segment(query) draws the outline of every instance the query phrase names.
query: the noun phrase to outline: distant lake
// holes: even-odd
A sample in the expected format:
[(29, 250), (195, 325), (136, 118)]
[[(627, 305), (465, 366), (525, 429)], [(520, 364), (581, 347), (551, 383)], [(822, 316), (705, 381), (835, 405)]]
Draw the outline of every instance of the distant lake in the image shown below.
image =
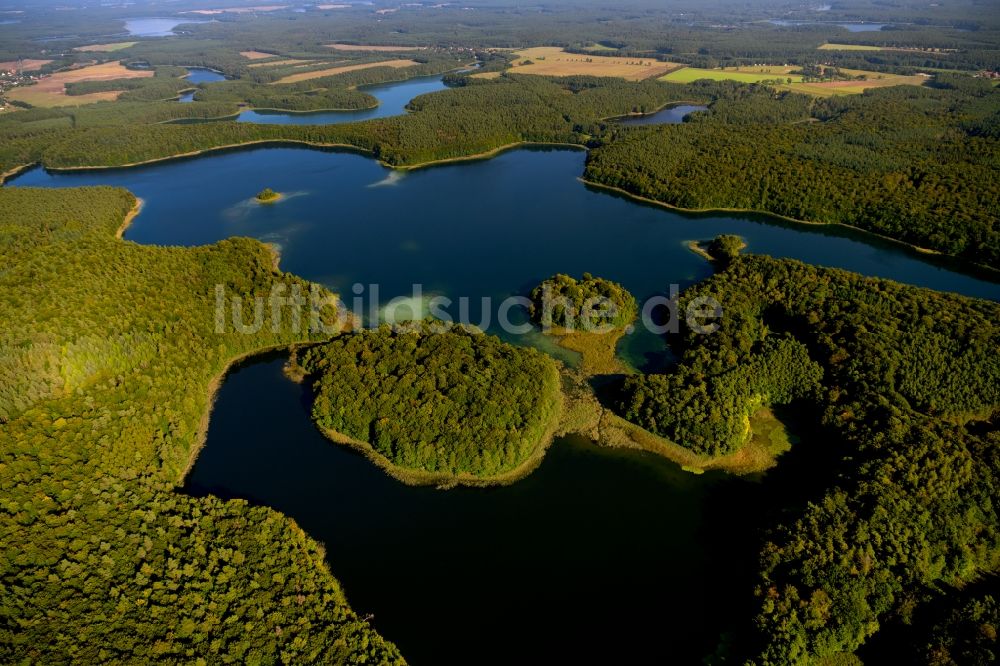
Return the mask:
[(773, 25), (786, 26), (813, 25), (836, 25), (844, 28), (851, 32), (862, 32), (879, 31), (888, 24), (882, 23), (856, 22), (848, 22), (836, 23), (820, 22), (776, 19), (767, 21)]
[(226, 80), (226, 77), (221, 73), (211, 69), (202, 67), (187, 67), (188, 75), (183, 78), (189, 82), (195, 84), (215, 82)]
[[(207, 83), (221, 81), (225, 80), (225, 76), (219, 72), (207, 68), (199, 67), (188, 67), (188, 75), (183, 78), (193, 84)], [(193, 102), (195, 91), (190, 91), (179, 96), (178, 101), (182, 103), (188, 103)]]
[(191, 19), (151, 18), (125, 19), (125, 28), (130, 36), (145, 37), (163, 37), (170, 36), (175, 34), (174, 30), (178, 25), (187, 24), (198, 24), (210, 22), (205, 20)]
[[(331, 568), (358, 614), (373, 614), (372, 624), (416, 666), (540, 664), (694, 664), (717, 647), (722, 633), (751, 615), (756, 530), (767, 517), (821, 487), (833, 466), (816, 457), (837, 447), (822, 445), (821, 433), (796, 430), (795, 414), (786, 415), (792, 432), (808, 440), (788, 453), (763, 484), (714, 472), (695, 476), (653, 453), (600, 447), (580, 437), (559, 438), (535, 473), (507, 488), (441, 490), (403, 486), (362, 457), (323, 438), (309, 419), (308, 389), (283, 377), (281, 353), (247, 362), (227, 377), (213, 409), (207, 442), (185, 484), (187, 493), (244, 499), (278, 509), (325, 545)], [(560, 149), (517, 149), (488, 160), (395, 172), (362, 155), (300, 148), (254, 148), (128, 169), (51, 173), (37, 167), (12, 180), (13, 186), (65, 187), (103, 184), (126, 187), (146, 202), (124, 238), (142, 244), (197, 246), (234, 236), (252, 236), (281, 248), (281, 268), (330, 287), (350, 301), (356, 283), (368, 298), (377, 283), (379, 305), (422, 284), (423, 293), (471, 298), (470, 317), (496, 332), (496, 325), (484, 320), (480, 298), (523, 294), (552, 273), (591, 273), (620, 282), (640, 300), (705, 279), (713, 268), (685, 247), (685, 242), (731, 232), (747, 239), (749, 251), (845, 269), (941, 290), (1000, 300), (1000, 283), (954, 268), (954, 263), (844, 228), (786, 223), (760, 215), (681, 214), (581, 184), (585, 152)], [(661, 368), (669, 354), (661, 338), (640, 331), (625, 337), (619, 354), (636, 367)], [(278, 204), (261, 206), (251, 199), (266, 186), (288, 195)], [(511, 341), (538, 345), (532, 336)]]
[(360, 87), (359, 90), (372, 95), (380, 101), (376, 108), (357, 111), (340, 111), (293, 113), (282, 111), (248, 110), (240, 113), (236, 121), (265, 124), (293, 124), (297, 125), (316, 124), (334, 124), (359, 121), (405, 114), (407, 104), (414, 98), (420, 95), (439, 91), (446, 88), (441, 75), (415, 78), (406, 81)]
[(625, 116), (613, 119), (617, 123), (622, 125), (633, 126), (653, 125), (662, 124), (674, 124), (682, 122), (686, 116), (694, 112), (707, 110), (708, 106), (694, 105), (678, 105), (663, 109), (657, 112), (651, 114), (630, 116)]

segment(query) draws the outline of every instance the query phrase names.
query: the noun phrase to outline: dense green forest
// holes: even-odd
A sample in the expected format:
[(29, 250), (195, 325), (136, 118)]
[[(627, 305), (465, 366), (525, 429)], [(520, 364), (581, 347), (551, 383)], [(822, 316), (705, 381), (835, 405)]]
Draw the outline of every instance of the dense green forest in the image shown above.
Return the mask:
[(214, 332), (215, 284), (248, 300), (279, 282), (308, 286), (297, 278), (272, 270), (272, 254), (259, 242), (237, 238), (194, 249), (147, 247), (117, 240), (114, 234), (136, 202), (129, 192), (112, 188), (50, 189), (2, 188), (0, 192), (0, 314), (4, 323), (0, 331), (0, 539), (7, 546), (0, 561), (0, 660), (6, 663), (205, 661), (255, 663), (330, 661), (348, 663), (403, 663), (397, 651), (351, 611), (339, 586), (325, 566), (323, 548), (278, 512), (239, 501), (191, 498), (174, 491), (204, 435), (211, 388), (233, 358), (299, 339), (288, 322), (275, 332), (269, 324), (253, 335)]
[[(826, 9), (720, 0), (677, 0), (667, 13), (659, 0), (472, 1), (431, 6), (377, 0), (338, 10), (313, 5), (249, 14), (227, 14), (109, 53), (76, 51), (75, 47), (124, 40), (123, 19), (205, 8), (197, 0), (69, 9), (63, 0), (20, 3), (14, 22), (0, 21), (0, 60), (50, 59), (42, 73), (108, 59), (155, 70), (154, 77), (69, 83), (67, 96), (124, 90), (118, 101), (57, 108), (12, 108), (0, 114), (0, 174), (37, 162), (55, 168), (122, 165), (254, 142), (288, 142), (360, 150), (396, 168), (483, 154), (520, 142), (565, 143), (589, 148), (585, 179), (679, 208), (751, 208), (805, 221), (846, 224), (1000, 269), (1000, 88), (969, 74), (1000, 70), (1000, 17), (989, 2), (839, 1)], [(114, 237), (137, 201), (124, 190), (0, 188), (0, 541), (0, 659), (6, 663), (182, 662), (402, 664), (402, 655), (351, 609), (321, 546), (279, 512), (245, 502), (189, 497), (175, 491), (203, 441), (212, 394), (230, 363), (264, 349), (313, 342), (300, 358), (314, 388), (313, 420), (362, 444), (399, 468), (470, 480), (507, 475), (539, 457), (561, 406), (560, 377), (551, 358), (462, 328), (438, 335), (380, 329), (323, 340), (283, 324), (251, 334), (215, 333), (215, 286), (243, 299), (243, 314), (275, 284), (310, 286), (274, 268), (274, 255), (257, 241), (236, 238), (199, 248), (144, 247)], [(680, 307), (705, 294), (724, 304), (720, 332), (669, 339), (678, 362), (662, 374), (630, 374), (608, 387), (611, 409), (634, 423), (703, 455), (744, 452), (754, 413), (788, 404), (825, 436), (795, 446), (831, 446), (834, 468), (801, 506), (783, 507), (760, 545), (754, 616), (728, 656), (758, 664), (806, 663), (857, 651), (868, 663), (985, 664), (996, 660), (1000, 555), (995, 489), (1000, 471), (1000, 306), (768, 257), (739, 255), (740, 241), (729, 236), (710, 243), (718, 274), (683, 293)], [(727, 82), (670, 83), (586, 77), (547, 78), (506, 72), (495, 79), (472, 78), (457, 68), (477, 59), (487, 73), (507, 70), (510, 48), (543, 45), (708, 67), (770, 63), (928, 74), (926, 84), (822, 98)], [(450, 89), (413, 100), (406, 115), (338, 126), (261, 125), (229, 122), (243, 108), (364, 110), (376, 102), (361, 86), (444, 72)], [(602, 294), (622, 306), (615, 327), (635, 319), (636, 301), (619, 285), (584, 274), (582, 281), (558, 274), (546, 282), (575, 306)], [(710, 105), (678, 125), (625, 127), (611, 118), (682, 102)], [(377, 67), (278, 85), (283, 76), (385, 58), (414, 58), (412, 68)], [(425, 47), (390, 55), (330, 49), (331, 42)], [(190, 65), (217, 69), (230, 80), (196, 85), (181, 77)], [(881, 30), (850, 33), (840, 22), (885, 22)], [(273, 55), (255, 62), (239, 53), (250, 49)], [(821, 50), (828, 43), (878, 48)], [(194, 89), (192, 104), (175, 100)]]
[(369, 445), (393, 465), (411, 471), (478, 478), (495, 477), (513, 471), (543, 450), (558, 421), (561, 403), (559, 375), (554, 362), (539, 351), (506, 344), (495, 337), (455, 326), (444, 332), (423, 328), (395, 330), (387, 326), (346, 335), (305, 351), (300, 365), (314, 380), (313, 418), (321, 428)]
[(532, 302), (531, 313), (533, 320), (544, 328), (555, 327), (590, 331), (605, 327), (624, 328), (637, 318), (638, 310), (635, 298), (619, 284), (585, 273), (579, 281), (567, 275), (558, 274), (542, 282), (532, 290), (530, 297)]
[[(834, 486), (819, 491), (796, 517), (785, 517), (763, 545), (760, 564), (757, 664), (785, 664), (855, 650), (885, 622), (906, 620), (921, 605), (982, 578), (1000, 566), (995, 486), (1000, 467), (997, 415), (1000, 404), (1000, 305), (762, 256), (733, 256), (717, 275), (681, 294), (681, 305), (708, 294), (724, 305), (720, 331), (707, 336), (688, 331), (673, 343), (680, 361), (668, 374), (626, 379), (620, 405), (630, 419), (697, 449), (712, 451), (713, 442), (740, 442), (740, 418), (755, 406), (797, 397), (821, 414), (819, 427), (831, 432), (840, 463)], [(930, 652), (966, 650), (940, 631)]]
[[(225, 146), (264, 141), (286, 141), (357, 147), (390, 165), (403, 166), (479, 154), (519, 142), (557, 142), (592, 146), (585, 173), (586, 179), (683, 208), (729, 208), (761, 210), (801, 220), (847, 224), (991, 266), (1000, 266), (1000, 237), (995, 212), (1000, 209), (1000, 193), (993, 185), (1000, 142), (995, 129), (1000, 112), (1000, 90), (980, 80), (941, 75), (930, 88), (909, 86), (870, 90), (864, 94), (821, 99), (728, 82), (700, 82), (688, 85), (576, 77), (557, 79), (508, 74), (492, 82), (464, 77), (462, 86), (414, 99), (408, 115), (350, 124), (319, 126), (281, 126), (223, 122), (180, 126), (137, 124), (143, 112), (158, 120), (235, 114), (239, 100), (287, 107), (299, 104), (297, 96), (252, 98), (255, 85), (237, 81), (205, 85), (195, 96), (206, 101), (189, 104), (123, 102), (96, 104), (68, 110), (32, 110), (0, 116), (0, 133), (9, 137), (0, 148), (0, 170), (39, 161), (50, 167), (122, 165)], [(633, 112), (648, 112), (677, 101), (711, 102), (710, 110), (678, 125), (623, 127), (602, 119)], [(304, 104), (366, 104), (366, 94), (335, 86), (346, 98), (320, 96)], [(385, 68), (362, 70), (376, 77), (392, 74)]]
[(997, 226), (1000, 193), (994, 185), (1000, 144), (994, 134), (1000, 106), (1000, 90), (983, 81), (942, 77), (935, 88), (907, 86), (870, 90), (860, 95), (811, 100), (798, 95), (742, 86), (723, 92), (708, 113), (694, 114), (688, 123), (618, 131), (590, 153), (585, 178), (683, 208), (728, 208), (762, 210), (801, 220), (847, 224), (1000, 268), (1000, 230)]
[[(477, 154), (522, 141), (582, 143), (600, 129), (598, 118), (655, 110), (670, 102), (693, 98), (708, 101), (708, 90), (654, 82), (630, 83), (615, 79), (570, 78), (555, 81), (533, 76), (510, 76), (494, 82), (482, 81), (414, 99), (411, 114), (357, 123), (319, 126), (285, 126), (222, 122), (191, 125), (106, 125), (92, 119), (89, 126), (70, 131), (52, 128), (53, 117), (13, 114), (0, 119), (0, 128), (14, 127), (10, 142), (0, 146), (0, 170), (38, 160), (51, 167), (122, 165), (195, 151), (256, 141), (291, 141), (325, 145), (350, 145), (369, 152), (388, 164), (400, 166)], [(113, 115), (116, 104), (109, 104), (106, 112)]]

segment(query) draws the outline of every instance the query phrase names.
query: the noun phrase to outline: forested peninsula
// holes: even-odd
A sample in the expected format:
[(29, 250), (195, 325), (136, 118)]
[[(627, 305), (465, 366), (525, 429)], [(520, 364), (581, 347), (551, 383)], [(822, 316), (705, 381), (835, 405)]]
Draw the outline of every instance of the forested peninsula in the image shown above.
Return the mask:
[(228, 366), (241, 357), (301, 340), (286, 319), (275, 333), (269, 323), (255, 334), (214, 331), (215, 284), (251, 305), (251, 296), (266, 296), (274, 283), (308, 285), (296, 277), (273, 270), (271, 252), (256, 240), (234, 239), (199, 248), (148, 247), (115, 239), (116, 232), (137, 201), (126, 190), (100, 187), (71, 189), (0, 188), (0, 238), (6, 269), (0, 272), (0, 316), (0, 461), (3, 502), (0, 538), (7, 545), (0, 566), (5, 599), (1, 632), (5, 661), (18, 662), (192, 661), (198, 658), (264, 663), (326, 660), (347, 663), (404, 663), (397, 650), (352, 612), (340, 587), (327, 568), (322, 547), (278, 511), (244, 502), (186, 496), (175, 490), (205, 436), (212, 396)]
[(624, 380), (617, 408), (627, 418), (686, 447), (715, 455), (736, 450), (746, 442), (748, 414), (764, 405), (792, 404), (815, 419), (837, 449), (826, 453), (838, 461), (831, 485), (818, 493), (800, 515), (783, 520), (762, 546), (759, 574), (756, 649), (760, 663), (787, 663), (855, 651), (883, 623), (908, 622), (917, 607), (939, 603), (942, 590), (959, 589), (988, 577), (1000, 561), (993, 484), (999, 472), (1000, 408), (1000, 305), (795, 262), (751, 255), (728, 257), (721, 272), (681, 294), (681, 306), (700, 296), (713, 296), (726, 309), (720, 330), (712, 335), (685, 334), (671, 344), (680, 355), (678, 365), (666, 374), (628, 377)]

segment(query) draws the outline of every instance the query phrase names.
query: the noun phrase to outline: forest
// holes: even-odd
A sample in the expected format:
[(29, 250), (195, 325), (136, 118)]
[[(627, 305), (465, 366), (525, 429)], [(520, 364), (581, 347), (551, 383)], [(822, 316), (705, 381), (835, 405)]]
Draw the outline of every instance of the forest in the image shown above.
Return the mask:
[(568, 329), (580, 328), (586, 331), (596, 331), (603, 328), (620, 329), (630, 324), (637, 318), (638, 308), (634, 297), (619, 284), (585, 273), (579, 281), (565, 274), (558, 274), (542, 282), (531, 291), (530, 298), (532, 303), (531, 312), (533, 320), (545, 329), (552, 327)]
[(559, 375), (554, 361), (535, 349), (511, 346), (496, 337), (456, 326), (442, 332), (428, 326), (395, 330), (388, 326), (341, 336), (323, 345), (311, 347), (302, 356), (301, 365), (313, 385), (313, 418), (319, 427), (370, 445), (374, 451), (395, 466), (410, 471), (486, 479), (513, 471), (543, 450), (558, 420), (561, 404)]
[(50, 189), (0, 188), (0, 244), (3, 248), (0, 287), (0, 483), (0, 540), (7, 545), (0, 560), (0, 660), (6, 663), (205, 661), (254, 663), (307, 662), (323, 659), (348, 663), (404, 663), (397, 650), (351, 610), (340, 587), (325, 565), (323, 548), (278, 512), (243, 502), (185, 496), (174, 491), (204, 435), (211, 388), (234, 359), (263, 348), (287, 345), (299, 339), (287, 321), (276, 333), (267, 325), (256, 335), (213, 332), (215, 284), (243, 297), (267, 293), (274, 282), (303, 283), (298, 278), (273, 271), (270, 251), (260, 242), (239, 238), (193, 249), (140, 246), (114, 237), (136, 201), (127, 191), (109, 188)]
[[(786, 260), (751, 255), (730, 257), (716, 275), (681, 294), (681, 306), (700, 295), (712, 295), (726, 311), (720, 331), (708, 336), (687, 331), (671, 342), (679, 363), (666, 374), (626, 378), (618, 406), (629, 419), (697, 450), (715, 452), (713, 442), (723, 442), (723, 452), (743, 443), (746, 413), (762, 405), (794, 402), (802, 413), (815, 413), (837, 463), (832, 487), (818, 488), (799, 514), (784, 514), (761, 546), (756, 627), (746, 651), (760, 664), (798, 663), (855, 651), (883, 625), (908, 624), (928, 606), (941, 605), (967, 585), (987, 583), (1000, 562), (994, 483), (1000, 471), (998, 413), (1000, 406), (1000, 305)], [(965, 650), (982, 654), (982, 647), (956, 645), (938, 631), (926, 654), (907, 658), (934, 664), (933, 655)], [(996, 604), (982, 596), (967, 613), (996, 618)], [(958, 607), (936, 623), (964, 621)]]
[[(677, 0), (666, 13), (658, 0), (473, 1), (435, 6), (377, 0), (334, 10), (312, 4), (251, 13), (225, 13), (112, 52), (80, 49), (125, 39), (124, 18), (161, 16), (167, 10), (152, 3), (75, 8), (60, 0), (39, 0), (0, 15), (0, 61), (43, 59), (42, 74), (109, 61), (155, 72), (152, 77), (69, 83), (64, 106), (0, 110), (0, 180), (32, 163), (54, 168), (119, 166), (251, 143), (288, 143), (360, 151), (398, 169), (487, 154), (518, 143), (570, 144), (589, 150), (584, 180), (677, 208), (754, 210), (807, 222), (846, 225), (1000, 270), (1000, 89), (985, 76), (1000, 69), (1000, 15), (981, 0), (924, 3), (842, 0), (824, 9), (719, 0)], [(312, 286), (277, 269), (271, 249), (245, 237), (194, 248), (144, 246), (119, 239), (138, 202), (128, 191), (110, 188), (38, 189), (0, 186), (0, 541), (0, 661), (7, 663), (127, 662), (404, 664), (401, 652), (352, 609), (322, 546), (280, 512), (245, 501), (190, 497), (176, 491), (205, 441), (213, 395), (231, 365), (262, 350), (295, 347), (312, 393), (311, 416), (320, 429), (368, 447), (383, 466), (464, 482), (509, 477), (541, 458), (561, 409), (566, 375), (543, 353), (458, 327), (440, 335), (379, 329), (326, 339), (282, 325), (249, 335), (214, 331), (214, 287), (250, 302), (277, 284)], [(741, 455), (762, 409), (786, 410), (809, 422), (813, 436), (793, 445), (832, 462), (811, 482), (806, 499), (763, 517), (754, 589), (738, 590), (754, 608), (743, 629), (722, 644), (716, 659), (727, 664), (834, 663), (855, 652), (868, 663), (985, 664), (996, 660), (1000, 558), (996, 497), (1000, 459), (1000, 305), (741, 252), (741, 240), (722, 236), (708, 245), (716, 274), (682, 293), (681, 306), (707, 294), (725, 307), (720, 332), (706, 336), (687, 331), (666, 339), (676, 362), (659, 374), (633, 373), (614, 356), (616, 337), (601, 338), (602, 409), (703, 456)], [(702, 68), (772, 63), (925, 76), (926, 83), (823, 98), (726, 81), (683, 84), (577, 76), (554, 78), (516, 74), (508, 49), (553, 45), (575, 53), (649, 58)], [(449, 89), (413, 99), (405, 115), (340, 125), (258, 125), (231, 121), (243, 109), (370, 109), (376, 101), (362, 86), (443, 73)], [(606, 296), (620, 308), (610, 323), (620, 329), (636, 318), (636, 300), (614, 281), (556, 274), (532, 292), (538, 324), (545, 284), (577, 309), (590, 297)], [(383, 59), (377, 52), (332, 50), (331, 43), (416, 47), (409, 68), (372, 67), (284, 84), (283, 77)], [(710, 107), (675, 125), (623, 126), (614, 117), (653, 112), (677, 102)], [(215, 68), (228, 80), (195, 85), (183, 78), (187, 67)], [(81, 94), (120, 92), (117, 100), (72, 106)], [(181, 17), (204, 2), (178, 0), (167, 13)], [(863, 20), (881, 28), (853, 33), (842, 24)], [(489, 80), (460, 69), (475, 60)], [(551, 323), (569, 323), (563, 307)]]
[(934, 88), (908, 86), (870, 90), (860, 95), (811, 100), (798, 95), (745, 86), (723, 92), (706, 113), (695, 114), (684, 124), (622, 130), (613, 133), (589, 154), (585, 178), (684, 209), (737, 209), (765, 211), (800, 220), (849, 225), (994, 267), (1000, 267), (1000, 230), (996, 225), (1000, 194), (993, 185), (1000, 146), (994, 135), (1000, 104), (1000, 91), (986, 82), (940, 76)]

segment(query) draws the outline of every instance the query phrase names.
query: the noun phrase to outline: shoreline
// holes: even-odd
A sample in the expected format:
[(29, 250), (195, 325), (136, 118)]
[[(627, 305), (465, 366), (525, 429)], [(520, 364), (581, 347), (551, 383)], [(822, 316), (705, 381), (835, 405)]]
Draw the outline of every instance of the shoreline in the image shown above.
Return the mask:
[(651, 116), (667, 109), (685, 105), (692, 105), (707, 106), (711, 104), (711, 101), (680, 100), (668, 102), (652, 111), (648, 112), (634, 112), (618, 115), (599, 118), (598, 121), (614, 121), (620, 119), (633, 119)]
[(709, 262), (715, 262), (715, 258), (704, 248), (702, 246), (702, 241), (692, 240), (686, 242), (686, 247), (692, 252)]
[(272, 345), (242, 353), (226, 361), (223, 368), (212, 377), (207, 387), (207, 404), (192, 441), (192, 445), (188, 452), (188, 459), (175, 484), (176, 488), (181, 488), (192, 470), (202, 450), (207, 442), (207, 436), (213, 411), (218, 394), (228, 374), (242, 363), (255, 357), (278, 351), (289, 350), (295, 346), (316, 342), (313, 340), (302, 340)]
[(0, 174), (0, 186), (5, 185), (8, 180), (17, 176), (24, 172), (29, 170), (37, 166), (41, 165), (41, 161), (36, 161), (11, 168)]
[(1000, 268), (996, 268), (967, 259), (963, 257), (924, 247), (849, 224), (834, 222), (825, 222), (799, 219), (768, 211), (752, 209), (716, 207), (702, 208), (686, 208), (633, 193), (620, 187), (608, 185), (579, 176), (578, 180), (588, 186), (613, 192), (634, 200), (664, 208), (669, 210), (692, 214), (719, 213), (728, 213), (762, 215), (798, 225), (849, 229), (853, 232), (873, 237), (905, 248), (919, 254), (938, 257), (952, 260), (971, 268), (984, 271), (993, 275), (995, 280), (1000, 281)]
[[(302, 146), (322, 150), (341, 150), (371, 157), (387, 168), (397, 171), (413, 171), (440, 165), (479, 161), (489, 159), (509, 150), (521, 148), (542, 147), (567, 148), (589, 152), (586, 145), (566, 142), (517, 141), (474, 154), (436, 159), (405, 165), (394, 165), (374, 156), (372, 150), (345, 143), (324, 143), (299, 139), (263, 139), (212, 147), (117, 165), (63, 166), (49, 167), (38, 161), (12, 168), (0, 175), (0, 184), (30, 168), (40, 164), (48, 172), (98, 171), (130, 168), (163, 162), (191, 158), (215, 152), (248, 148), (255, 146), (266, 147)], [(729, 213), (761, 215), (797, 225), (820, 226), (846, 229), (906, 248), (918, 254), (938, 257), (957, 262), (957, 266), (946, 268), (953, 269), (970, 268), (985, 272), (995, 281), (1000, 281), (1000, 269), (956, 255), (924, 247), (850, 224), (799, 219), (765, 210), (720, 207), (688, 208), (674, 205), (631, 192), (622, 188), (586, 179), (586, 175), (580, 175), (577, 180), (588, 186), (616, 193), (637, 201), (658, 206), (669, 210), (692, 214)]]
[(487, 160), (505, 152), (521, 148), (542, 147), (559, 147), (587, 151), (587, 146), (580, 144), (561, 142), (519, 141), (482, 152), (458, 157), (443, 158), (409, 165), (391, 165), (379, 159), (380, 163), (389, 168), (399, 171), (412, 171), (447, 164)]
[(135, 196), (135, 202), (132, 208), (125, 216), (121, 224), (118, 228), (115, 234), (116, 239), (123, 240), (123, 235), (135, 218), (135, 217), (139, 215), (145, 203), (144, 199)]

